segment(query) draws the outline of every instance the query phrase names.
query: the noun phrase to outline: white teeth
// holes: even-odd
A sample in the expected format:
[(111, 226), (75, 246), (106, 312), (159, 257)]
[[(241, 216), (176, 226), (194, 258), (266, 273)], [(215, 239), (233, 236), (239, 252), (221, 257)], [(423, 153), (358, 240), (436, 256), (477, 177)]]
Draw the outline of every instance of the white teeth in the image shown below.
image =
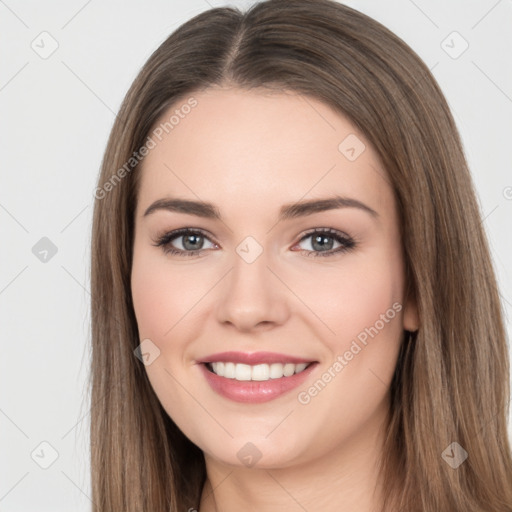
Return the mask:
[(269, 380), (270, 376), (270, 369), (268, 364), (260, 364), (252, 367), (252, 370), (251, 379), (257, 381), (264, 381)]
[(228, 362), (217, 362), (215, 363), (210, 363), (213, 372), (222, 377), (233, 379), (240, 381), (266, 381), (270, 379), (274, 379), (291, 376), (304, 370), (309, 365), (306, 363), (295, 364), (291, 363), (282, 364), (280, 363), (251, 365)]
[(270, 378), (274, 379), (283, 377), (283, 365), (279, 363), (274, 363), (270, 365)]
[[(224, 376), (227, 378), (234, 379), (235, 377), (235, 364), (231, 362), (227, 362), (229, 363), (224, 363)], [(220, 371), (223, 368), (219, 368)]]
[(283, 372), (284, 376), (287, 377), (293, 375), (295, 372), (295, 365), (291, 363), (289, 363), (284, 365)]
[(242, 364), (236, 364), (235, 367), (235, 380), (243, 381), (247, 381), (251, 380), (251, 367), (250, 365)]
[(296, 365), (295, 366), (295, 373), (298, 373), (304, 370), (308, 365), (308, 363), (301, 363)]

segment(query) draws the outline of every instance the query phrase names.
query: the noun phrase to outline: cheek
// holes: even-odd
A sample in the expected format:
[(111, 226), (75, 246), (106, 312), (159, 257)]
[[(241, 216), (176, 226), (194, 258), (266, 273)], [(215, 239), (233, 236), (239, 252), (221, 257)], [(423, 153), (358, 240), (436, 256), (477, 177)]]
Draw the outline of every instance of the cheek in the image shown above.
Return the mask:
[[(395, 333), (400, 333), (399, 311), (403, 308), (392, 304), (401, 303), (402, 274), (399, 260), (384, 258), (369, 258), (366, 262), (355, 256), (352, 261), (337, 269), (333, 268), (328, 269), (322, 275), (311, 273), (309, 278), (301, 279), (299, 293), (313, 313), (325, 327), (320, 329), (326, 333), (324, 339), (329, 341), (333, 348), (341, 349), (348, 342), (378, 322), (381, 332), (388, 332), (391, 325)], [(380, 320), (382, 315), (386, 316), (385, 327), (382, 326)]]
[(131, 279), (132, 296), (140, 337), (154, 339), (158, 342), (171, 336), (171, 331), (177, 323), (187, 315), (193, 304), (197, 302), (199, 291), (195, 283), (190, 281), (190, 273), (170, 270), (164, 254), (160, 255), (157, 251), (144, 248), (135, 248)]
[[(171, 270), (165, 256), (157, 251), (135, 245), (131, 277), (131, 291), (140, 340), (149, 339), (159, 350), (158, 356), (145, 369), (152, 387), (170, 417), (180, 417), (180, 411), (186, 410), (188, 396), (177, 382), (185, 382), (187, 368), (185, 357), (189, 336), (190, 322), (194, 314), (193, 306), (205, 292), (190, 281), (190, 273)], [(184, 425), (185, 430), (191, 426)]]
[(169, 327), (166, 322), (168, 308), (172, 306), (172, 294), (166, 292), (167, 288), (165, 278), (159, 274), (158, 269), (149, 265), (139, 265), (134, 262), (131, 282), (133, 303), (140, 336), (142, 338), (158, 339)]
[[(306, 304), (311, 304), (315, 314), (329, 329), (320, 329), (327, 334), (321, 336), (329, 354), (325, 369), (331, 374), (325, 376), (325, 380), (334, 383), (327, 386), (331, 389), (318, 400), (327, 406), (338, 403), (342, 409), (349, 410), (354, 406), (362, 415), (370, 413), (382, 399), (394, 373), (402, 335), (402, 297), (403, 269), (398, 249), (391, 245), (382, 245), (374, 251), (369, 250), (364, 257), (358, 255), (344, 261), (344, 267), (335, 271), (331, 269), (320, 287), (320, 281), (312, 278), (300, 285), (311, 292)], [(344, 394), (350, 388), (350, 394)]]
[[(347, 438), (360, 432), (377, 411), (385, 409), (385, 401), (394, 372), (401, 339), (402, 298), (401, 293), (402, 276), (400, 260), (386, 257), (381, 253), (378, 258), (354, 259), (354, 265), (347, 264), (343, 271), (330, 273), (328, 294), (325, 287), (313, 286), (313, 280), (308, 281), (312, 291), (311, 304), (319, 305), (314, 312), (334, 333), (321, 329), (327, 333), (321, 337), (328, 354), (316, 379), (300, 390), (299, 402), (304, 405), (304, 413), (313, 428), (327, 430), (321, 424), (325, 417), (332, 419), (337, 426), (332, 431), (332, 438)], [(319, 441), (328, 451), (329, 440)], [(312, 413), (313, 409), (317, 412), (316, 417)]]

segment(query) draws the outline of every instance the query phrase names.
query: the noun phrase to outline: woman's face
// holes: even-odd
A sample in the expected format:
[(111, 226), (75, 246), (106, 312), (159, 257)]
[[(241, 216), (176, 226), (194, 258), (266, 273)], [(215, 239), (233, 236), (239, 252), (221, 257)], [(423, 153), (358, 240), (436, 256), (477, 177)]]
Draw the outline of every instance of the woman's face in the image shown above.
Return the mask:
[[(208, 89), (172, 106), (160, 120), (168, 126), (155, 130), (143, 165), (136, 212), (134, 254), (131, 281), (134, 306), (148, 379), (165, 410), (187, 437), (203, 450), (208, 459), (237, 466), (285, 467), (348, 450), (357, 441), (380, 432), (389, 406), (388, 393), (404, 329), (417, 330), (418, 320), (414, 303), (404, 303), (405, 281), (397, 212), (391, 186), (376, 154), (360, 132), (347, 120), (317, 100), (299, 95), (230, 89)], [(309, 202), (345, 198), (339, 202), (306, 207)], [(213, 374), (206, 363), (219, 360), (215, 368), (222, 376)], [(193, 233), (166, 235), (178, 229), (192, 229)], [(176, 200), (189, 202), (187, 207), (171, 205)]]

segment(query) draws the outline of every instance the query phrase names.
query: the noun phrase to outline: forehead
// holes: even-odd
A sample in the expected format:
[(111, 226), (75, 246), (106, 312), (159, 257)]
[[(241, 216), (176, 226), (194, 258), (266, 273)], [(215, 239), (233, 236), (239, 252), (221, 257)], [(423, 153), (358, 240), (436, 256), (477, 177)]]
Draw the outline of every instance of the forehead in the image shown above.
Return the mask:
[(192, 94), (177, 102), (163, 114), (150, 135), (155, 144), (142, 162), (138, 206), (139, 211), (153, 201), (169, 195), (206, 200), (216, 203), (225, 212), (231, 204), (243, 204), (248, 215), (260, 212), (263, 200), (267, 208), (274, 203), (276, 211), (282, 203), (297, 201), (303, 198), (324, 196), (335, 193), (354, 196), (376, 209), (390, 207), (392, 200), (392, 191), (386, 174), (375, 151), (358, 129), (345, 117), (318, 100), (292, 92), (278, 93), (259, 90), (213, 89)]

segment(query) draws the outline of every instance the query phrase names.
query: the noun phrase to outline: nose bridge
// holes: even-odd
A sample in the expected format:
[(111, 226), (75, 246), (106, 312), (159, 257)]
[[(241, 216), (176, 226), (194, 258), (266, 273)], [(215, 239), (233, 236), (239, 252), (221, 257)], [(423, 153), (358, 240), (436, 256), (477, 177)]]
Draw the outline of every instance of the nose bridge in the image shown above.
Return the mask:
[[(238, 294), (240, 287), (245, 286), (264, 290), (269, 284), (269, 276), (270, 272), (268, 268), (270, 261), (268, 248), (265, 248), (252, 237), (248, 237), (236, 247), (233, 262), (233, 269), (231, 277), (231, 286), (236, 288)], [(258, 291), (254, 288), (253, 292)]]
[(218, 309), (219, 315), (219, 321), (228, 321), (241, 329), (249, 329), (261, 323), (275, 322), (279, 323), (283, 321), (286, 311), (283, 292), (278, 281), (268, 267), (271, 267), (270, 251), (254, 238), (249, 236), (244, 239), (235, 249), (232, 262), (232, 269), (226, 278), (226, 282)]

